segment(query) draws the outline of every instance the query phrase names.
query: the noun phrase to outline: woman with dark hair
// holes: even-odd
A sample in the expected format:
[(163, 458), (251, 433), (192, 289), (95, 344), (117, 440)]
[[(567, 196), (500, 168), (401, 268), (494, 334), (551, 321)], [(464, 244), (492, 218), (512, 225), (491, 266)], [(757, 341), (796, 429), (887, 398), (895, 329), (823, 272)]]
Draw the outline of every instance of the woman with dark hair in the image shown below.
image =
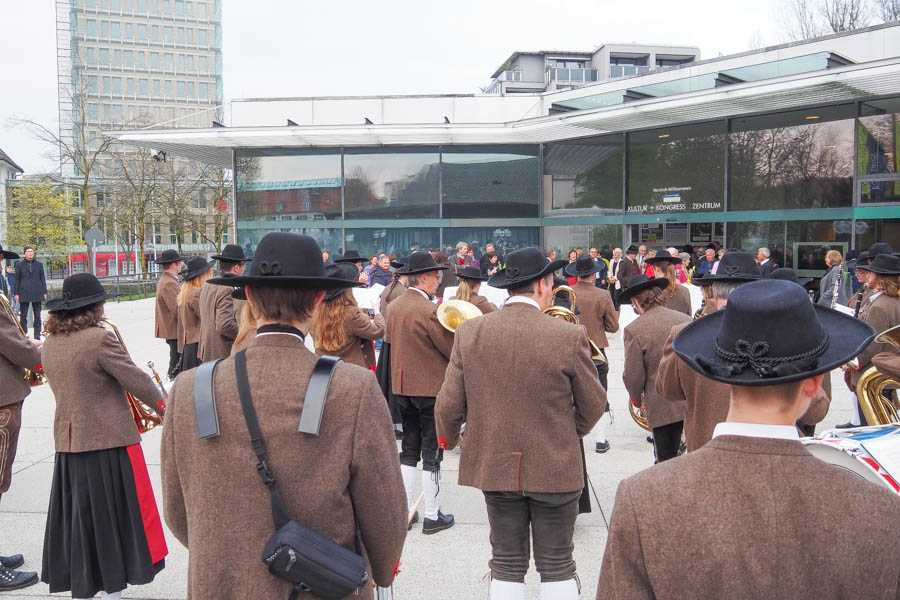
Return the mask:
[(454, 298), (472, 303), (484, 314), (496, 311), (496, 307), (486, 298), (478, 294), (481, 284), (489, 278), (485, 275), (482, 275), (480, 269), (475, 267), (466, 267), (460, 269), (457, 273), (457, 277), (459, 281), (457, 292)]
[(690, 291), (679, 283), (675, 266), (681, 264), (681, 259), (662, 252), (655, 256), (647, 259), (648, 271), (652, 269), (654, 278), (665, 278), (669, 283), (664, 292), (664, 306), (692, 317), (692, 307)]
[(70, 276), (63, 282), (63, 297), (48, 302), (47, 338), (42, 349), (42, 363), (56, 402), (54, 433), (56, 454), (44, 542), (42, 576), (51, 593), (70, 591), (73, 598), (91, 598), (102, 590), (110, 598), (119, 598), (126, 586), (148, 584), (164, 566), (164, 558), (168, 552), (140, 441), (140, 437), (126, 397), (126, 391), (163, 414), (162, 394), (149, 375), (137, 367), (114, 333), (101, 325), (106, 295), (98, 279), (88, 272)]
[(197, 367), (201, 362), (198, 355), (201, 317), (200, 312), (200, 297), (204, 282), (212, 277), (212, 268), (214, 263), (202, 257), (192, 257), (186, 263), (185, 269), (182, 273), (182, 283), (177, 299), (178, 310), (179, 342), (182, 357), (179, 372), (185, 371)]
[[(318, 305), (313, 315), (311, 331), (315, 342), (316, 354), (337, 356), (345, 361), (374, 371), (376, 363), (374, 340), (383, 337), (385, 330), (385, 320), (379, 313), (370, 317), (364, 310), (360, 309), (349, 287), (332, 289), (326, 292), (324, 301)], [(355, 267), (346, 264), (326, 265), (326, 276), (340, 280), (353, 280)]]

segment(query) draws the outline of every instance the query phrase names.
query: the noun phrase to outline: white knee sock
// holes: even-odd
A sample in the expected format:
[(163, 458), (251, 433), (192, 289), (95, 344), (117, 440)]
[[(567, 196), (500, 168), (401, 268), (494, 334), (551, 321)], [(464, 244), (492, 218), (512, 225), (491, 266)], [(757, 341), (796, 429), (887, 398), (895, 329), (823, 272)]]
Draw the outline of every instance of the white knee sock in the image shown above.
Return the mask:
[(597, 423), (594, 428), (593, 433), (596, 442), (605, 442), (608, 440), (607, 436), (607, 432), (608, 426), (604, 420), (604, 416), (601, 416), (600, 420)]
[(576, 578), (559, 582), (541, 582), (540, 587), (540, 600), (577, 600), (580, 596), (580, 587)]
[(861, 422), (860, 407), (858, 399), (855, 393), (851, 393), (852, 401), (853, 412), (851, 416), (850, 423), (855, 426), (860, 426)]
[(120, 600), (122, 596), (122, 592), (120, 590), (119, 592), (111, 593), (104, 593), (102, 597), (105, 598), (112, 600)]
[(422, 471), (422, 482), (425, 504), (425, 510), (424, 517), (433, 520), (438, 519), (438, 513), (440, 508), (439, 493), (440, 489), (439, 485), (440, 471), (432, 472)]
[(510, 582), (495, 580), (491, 580), (490, 585), (490, 600), (526, 600), (527, 596), (525, 583)]
[(412, 466), (401, 465), (401, 472), (407, 499), (407, 510), (410, 510), (415, 499), (415, 492), (417, 472), (417, 468)]

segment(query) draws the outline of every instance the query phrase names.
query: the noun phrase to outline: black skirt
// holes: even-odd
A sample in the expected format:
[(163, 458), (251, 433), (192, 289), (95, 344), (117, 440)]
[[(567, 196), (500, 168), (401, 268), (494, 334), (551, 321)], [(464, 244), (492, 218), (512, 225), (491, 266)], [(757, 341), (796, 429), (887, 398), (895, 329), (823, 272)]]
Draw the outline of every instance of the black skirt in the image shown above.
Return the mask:
[(392, 391), (390, 357), (390, 343), (383, 341), (381, 350), (379, 354), (375, 374), (388, 405), (391, 414), (393, 423), (397, 425), (403, 422)]
[(140, 445), (79, 453), (57, 453), (43, 547), (42, 581), (48, 584), (51, 593), (70, 591), (73, 598), (91, 598), (101, 591), (112, 593), (124, 590), (129, 585), (147, 584), (164, 568), (167, 549), (162, 526)]
[(194, 343), (192, 344), (187, 344), (183, 347), (181, 360), (180, 371), (178, 372), (183, 372), (196, 367), (201, 364), (198, 354), (198, 343)]

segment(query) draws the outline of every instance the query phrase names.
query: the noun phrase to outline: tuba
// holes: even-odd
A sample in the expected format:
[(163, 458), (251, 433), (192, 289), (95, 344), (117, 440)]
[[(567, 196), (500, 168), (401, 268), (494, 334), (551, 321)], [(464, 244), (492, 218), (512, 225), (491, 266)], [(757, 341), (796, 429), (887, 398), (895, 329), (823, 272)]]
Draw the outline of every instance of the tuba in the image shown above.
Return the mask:
[[(146, 433), (162, 423), (162, 416), (153, 408), (144, 403), (129, 392), (126, 391), (126, 398), (138, 431), (141, 434)], [(113, 332), (123, 349), (127, 352), (126, 346), (119, 330), (113, 323), (106, 319), (102, 319), (101, 323), (103, 327)]]
[[(0, 311), (8, 316), (16, 325), (22, 336), (28, 339), (27, 332), (23, 329), (20, 321), (15, 314), (8, 298), (0, 291)], [(31, 370), (25, 368), (23, 379), (28, 382), (31, 387), (35, 387), (44, 384), (47, 380), (44, 374), (42, 365), (38, 364)]]
[(472, 303), (462, 300), (454, 298), (442, 303), (437, 309), (436, 315), (439, 322), (444, 328), (454, 334), (459, 326), (464, 322), (473, 318), (483, 316), (482, 311)]
[[(891, 397), (886, 397), (884, 392), (893, 389), (900, 389), (900, 377), (895, 374), (884, 372), (874, 365), (863, 372), (856, 386), (856, 394), (863, 414), (868, 425), (883, 425), (895, 423), (900, 423), (900, 417), (897, 406)], [(900, 324), (881, 333), (874, 338), (874, 343), (888, 344), (900, 352)]]
[[(554, 298), (561, 293), (568, 295), (571, 309), (560, 306), (551, 306), (543, 310), (543, 313), (556, 318), (560, 318), (572, 324), (579, 324), (577, 316), (575, 312), (576, 302), (576, 295), (573, 289), (566, 285), (560, 285), (552, 290), (552, 297)], [(606, 363), (607, 361), (599, 347), (593, 341), (589, 339), (592, 360), (596, 363)]]

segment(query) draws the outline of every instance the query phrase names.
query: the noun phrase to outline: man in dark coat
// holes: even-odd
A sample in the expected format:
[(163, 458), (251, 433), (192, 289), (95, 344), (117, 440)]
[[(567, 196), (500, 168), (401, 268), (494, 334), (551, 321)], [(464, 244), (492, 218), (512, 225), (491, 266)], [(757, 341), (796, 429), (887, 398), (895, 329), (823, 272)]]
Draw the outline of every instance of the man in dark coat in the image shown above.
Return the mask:
[(43, 264), (35, 259), (35, 251), (33, 247), (27, 245), (24, 249), (24, 260), (17, 263), (15, 271), (17, 285), (15, 297), (20, 306), (20, 321), (22, 328), (27, 330), (27, 324), (29, 305), (33, 310), (33, 330), (35, 339), (39, 339), (42, 328), (41, 317), (42, 303), (47, 299), (47, 287)]

